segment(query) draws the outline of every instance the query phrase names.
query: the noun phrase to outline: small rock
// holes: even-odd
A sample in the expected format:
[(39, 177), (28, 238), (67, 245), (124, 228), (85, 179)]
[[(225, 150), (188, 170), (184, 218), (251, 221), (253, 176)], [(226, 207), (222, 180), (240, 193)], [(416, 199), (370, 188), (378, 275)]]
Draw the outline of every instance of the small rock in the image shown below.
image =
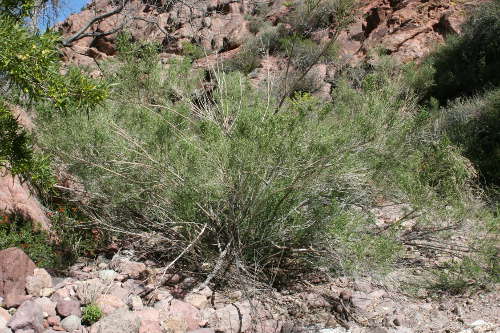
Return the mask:
[(122, 308), (109, 315), (102, 318), (96, 323), (91, 326), (90, 333), (137, 333), (139, 329), (140, 325), (140, 320), (136, 314), (132, 312), (125, 308)]
[(98, 266), (99, 269), (104, 270), (108, 268), (110, 266), (106, 263), (99, 263)]
[(215, 330), (212, 328), (199, 328), (199, 329), (188, 331), (188, 333), (215, 333)]
[(9, 322), (2, 317), (0, 317), (0, 329), (7, 328), (7, 322)]
[(30, 295), (23, 295), (15, 294), (11, 293), (6, 296), (4, 301), (6, 308), (14, 308), (18, 307), (24, 302), (32, 298)]
[(81, 320), (80, 317), (73, 315), (71, 315), (65, 318), (61, 321), (61, 325), (66, 331), (71, 332), (72, 332), (80, 328), (81, 324)]
[(319, 330), (319, 333), (345, 333), (348, 331), (344, 328), (342, 327), (339, 327), (335, 328), (327, 328)]
[(343, 301), (347, 301), (351, 300), (352, 296), (352, 292), (348, 290), (344, 290), (340, 293), (340, 297)]
[(115, 296), (111, 295), (102, 295), (97, 298), (96, 303), (102, 311), (104, 315), (108, 315), (121, 308), (127, 308), (127, 305), (119, 298)]
[(122, 274), (134, 279), (138, 279), (142, 273), (146, 270), (146, 265), (142, 263), (133, 261), (123, 260), (118, 264), (117, 271)]
[(477, 320), (470, 324), (469, 325), (472, 329), (474, 333), (493, 332), (495, 329), (496, 328), (494, 324), (486, 322), (487, 321), (481, 320)]
[(49, 326), (60, 326), (61, 322), (61, 318), (58, 316), (49, 316), (47, 319), (47, 324), (48, 322)]
[(52, 288), (52, 279), (49, 273), (44, 269), (39, 268), (35, 268), (33, 276), (26, 277), (26, 289), (29, 294), (35, 296), (42, 296), (42, 289), (47, 288)]
[(146, 321), (141, 321), (141, 325), (139, 328), (139, 333), (162, 333), (164, 332), (158, 321), (154, 321), (144, 320)]
[(107, 294), (115, 296), (120, 299), (125, 303), (127, 303), (129, 299), (130, 291), (126, 289), (121, 287), (121, 283), (116, 283), (112, 285), (108, 291)]
[(42, 288), (41, 293), (40, 291), (40, 296), (43, 297), (50, 297), (55, 291), (55, 289), (53, 288)]
[(208, 305), (208, 301), (207, 297), (198, 293), (192, 293), (185, 296), (184, 301), (190, 304), (199, 309), (203, 309)]
[(98, 275), (101, 280), (108, 281), (113, 281), (115, 278), (117, 274), (114, 270), (101, 270), (100, 272), (99, 270), (99, 275)]
[(146, 307), (142, 310), (133, 312), (140, 318), (141, 321), (159, 321), (160, 314), (158, 310), (148, 307)]
[(138, 296), (132, 295), (134, 296), (130, 296), (130, 305), (133, 311), (139, 311), (143, 309), (144, 307), (142, 300), (139, 296)]
[(69, 300), (65, 299), (67, 300), (61, 300), (57, 303), (56, 310), (57, 308), (57, 313), (63, 317), (68, 317), (66, 316), (74, 315), (80, 317), (81, 317), (81, 313), (80, 302), (76, 300), (69, 299)]
[(164, 321), (163, 322), (163, 327), (167, 333), (186, 333), (187, 331), (187, 325), (186, 321), (175, 317), (176, 318), (171, 318)]
[(10, 313), (6, 310), (2, 308), (0, 308), (0, 318), (2, 318), (6, 320), (7, 321), (9, 321), (11, 317)]
[(56, 303), (52, 302), (49, 298), (45, 297), (41, 297), (43, 298), (38, 298), (33, 301), (39, 304), (42, 309), (43, 313), (47, 315), (43, 317), (54, 316), (56, 315)]
[(19, 248), (9, 248), (0, 251), (0, 297), (4, 297), (3, 301), (8, 307), (7, 296), (12, 295), (11, 297), (20, 297), (25, 295), (26, 279), (27, 277), (32, 275), (36, 267), (32, 260)]

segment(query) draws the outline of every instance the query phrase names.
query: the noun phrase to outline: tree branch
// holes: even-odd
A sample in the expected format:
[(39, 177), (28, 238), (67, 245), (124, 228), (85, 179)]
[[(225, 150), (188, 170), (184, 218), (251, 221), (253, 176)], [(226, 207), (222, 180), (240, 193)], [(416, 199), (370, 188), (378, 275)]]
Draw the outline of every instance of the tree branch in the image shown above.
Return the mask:
[(96, 16), (90, 20), (77, 32), (73, 35), (66, 39), (62, 41), (63, 46), (67, 47), (71, 45), (74, 41), (87, 37), (100, 37), (104, 36), (109, 35), (116, 32), (123, 27), (124, 23), (118, 28), (112, 30), (108, 32), (98, 33), (85, 33), (93, 24), (104, 19), (119, 13), (124, 9), (127, 0), (124, 0), (120, 6), (113, 10), (104, 14)]

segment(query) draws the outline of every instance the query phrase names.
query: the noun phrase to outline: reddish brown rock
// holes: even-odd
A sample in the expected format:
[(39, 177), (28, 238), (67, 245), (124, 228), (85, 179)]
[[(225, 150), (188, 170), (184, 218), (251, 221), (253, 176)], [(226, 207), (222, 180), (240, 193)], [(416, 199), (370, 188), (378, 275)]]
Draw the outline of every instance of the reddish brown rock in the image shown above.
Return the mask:
[(161, 327), (159, 322), (158, 321), (154, 321), (146, 320), (145, 321), (141, 321), (141, 325), (139, 328), (139, 333), (161, 333), (163, 332), (162, 327)]
[(66, 317), (72, 315), (81, 316), (80, 302), (73, 300), (69, 299), (71, 300), (61, 300), (57, 302), (57, 307), (56, 305), (57, 313), (63, 317)]
[(10, 215), (15, 214), (19, 215), (24, 219), (33, 223), (35, 228), (36, 228), (48, 231), (50, 228), (50, 222), (45, 214), (41, 205), (36, 198), (32, 195), (29, 187), (27, 183), (22, 183), (18, 177), (12, 175), (3, 168), (0, 168), (0, 214)]
[(102, 295), (97, 298), (96, 303), (105, 315), (111, 314), (112, 313), (118, 309), (123, 308), (128, 308), (126, 304), (119, 298), (115, 296), (111, 295)]
[(36, 267), (32, 260), (20, 249), (16, 248), (9, 248), (4, 250), (0, 251), (0, 297), (5, 297), (4, 302), (12, 304), (15, 298), (20, 299), (18, 298), (26, 295), (25, 289), (26, 285), (26, 279), (28, 276), (32, 276)]
[(8, 325), (11, 329), (15, 331), (23, 329), (27, 330), (31, 329), (36, 333), (40, 333), (44, 331), (43, 322), (43, 316), (42, 307), (33, 301), (29, 300), (23, 303), (9, 321)]

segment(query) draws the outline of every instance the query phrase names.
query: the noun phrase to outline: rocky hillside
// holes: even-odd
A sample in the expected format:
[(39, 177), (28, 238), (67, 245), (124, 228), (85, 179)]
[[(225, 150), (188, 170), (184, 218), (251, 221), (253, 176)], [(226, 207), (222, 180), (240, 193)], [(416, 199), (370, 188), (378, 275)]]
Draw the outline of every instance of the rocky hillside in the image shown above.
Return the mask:
[[(255, 33), (251, 25), (257, 19), (269, 22), (274, 25), (281, 23), (283, 17), (293, 10), (293, 2), (281, 1), (251, 1), (215, 0), (211, 1), (199, 0), (172, 2), (162, 2), (156, 5), (135, 0), (126, 4), (124, 9), (116, 14), (97, 21), (88, 28), (86, 32), (97, 32), (97, 36), (82, 38), (73, 42), (69, 48), (64, 49), (65, 61), (81, 65), (94, 65), (93, 59), (101, 59), (115, 54), (116, 50), (115, 44), (116, 32), (101, 37), (98, 35), (111, 32), (117, 28), (125, 28), (137, 40), (148, 40), (162, 43), (166, 58), (170, 54), (181, 54), (184, 43), (196, 43), (208, 54), (217, 53), (221, 58), (234, 56), (235, 52), (243, 43)], [(445, 0), (364, 1), (357, 1), (358, 9), (353, 23), (338, 38), (342, 55), (348, 61), (355, 61), (366, 56), (374, 47), (381, 47), (400, 61), (418, 60), (430, 52), (447, 34), (459, 32), (459, 25), (464, 20), (466, 10), (476, 5), (478, 1), (460, 2)], [(92, 3), (81, 12), (73, 15), (56, 27), (66, 38), (74, 35), (94, 18), (114, 11), (117, 7), (114, 1), (99, 0)], [(320, 30), (314, 32), (316, 39), (329, 39), (328, 33)], [(200, 64), (206, 63), (201, 59)]]

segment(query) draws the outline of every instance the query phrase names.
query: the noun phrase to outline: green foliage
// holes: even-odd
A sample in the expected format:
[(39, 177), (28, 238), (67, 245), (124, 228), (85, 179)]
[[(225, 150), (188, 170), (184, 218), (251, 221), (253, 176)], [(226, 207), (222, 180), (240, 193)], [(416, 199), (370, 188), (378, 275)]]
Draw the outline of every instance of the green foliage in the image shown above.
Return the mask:
[(463, 150), (464, 155), (473, 162), (481, 174), (481, 178), (486, 184), (500, 186), (500, 170), (498, 166), (500, 165), (500, 89), (496, 89), (470, 99), (458, 99), (450, 103), (448, 107), (440, 112), (439, 119), (439, 130), (443, 131), (451, 140)]
[(469, 96), (491, 87), (498, 87), (500, 83), (500, 38), (500, 0), (486, 2), (480, 6), (463, 26), (461, 35), (448, 38), (445, 44), (436, 51), (428, 60), (435, 68), (434, 80), (435, 84), (429, 93), (443, 103), (458, 96)]
[(24, 93), (33, 99), (49, 98), (56, 108), (64, 108), (69, 106), (90, 107), (102, 102), (106, 97), (106, 92), (103, 86), (82, 75), (77, 69), (72, 69), (65, 75), (60, 75), (59, 55), (57, 49), (58, 35), (49, 32), (41, 35), (35, 35), (28, 31), (23, 25), (8, 17), (0, 14), (0, 47), (2, 51), (0, 55), (0, 72), (4, 74), (10, 82), (14, 84)]
[(54, 181), (50, 164), (46, 156), (42, 154), (33, 152), (31, 139), (27, 132), (18, 125), (17, 121), (0, 99), (0, 168), (7, 168), (15, 175), (22, 175), (25, 179), (30, 180), (32, 184), (37, 186), (39, 190), (47, 190), (53, 185)]
[[(369, 214), (355, 211), (353, 207), (367, 207), (379, 195), (396, 202), (406, 202), (423, 213), (418, 225), (438, 226), (464, 213), (475, 172), (447, 141), (433, 135), (429, 116), (419, 110), (413, 90), (409, 88), (403, 72), (385, 60), (353, 77), (346, 71), (334, 91), (335, 103), (324, 103), (309, 94), (297, 94), (286, 103), (282, 112), (274, 113), (275, 103), (263, 92), (254, 89), (240, 73), (211, 73), (213, 89), (199, 92), (201, 74), (192, 70), (186, 60), (166, 68), (159, 66), (155, 56), (146, 56), (141, 52), (128, 53), (127, 62), (112, 62), (106, 71), (113, 89), (111, 99), (89, 117), (75, 112), (40, 118), (41, 144), (68, 165), (69, 171), (79, 177), (92, 195), (85, 207), (98, 219), (128, 234), (147, 234), (138, 248), (165, 260), (174, 258), (193, 242), (191, 254), (182, 258), (184, 263), (216, 262), (219, 251), (228, 249), (227, 262), (263, 273), (259, 277), (271, 279), (284, 267), (311, 267), (322, 264), (333, 270), (388, 270), (403, 251), (402, 235), (397, 227), (376, 234)], [(136, 50), (145, 50), (138, 46), (129, 46)]]
[(33, 151), (31, 140), (26, 132), (18, 126), (5, 104), (12, 96), (17, 95), (17, 100), (30, 101), (49, 101), (52, 107), (60, 110), (70, 108), (74, 109), (87, 108), (97, 105), (105, 99), (107, 92), (101, 84), (97, 83), (81, 74), (79, 70), (73, 68), (68, 70), (66, 75), (61, 75), (61, 68), (57, 45), (59, 38), (56, 34), (49, 32), (40, 35), (28, 30), (25, 24), (26, 17), (30, 15), (35, 5), (42, 5), (33, 1), (23, 1), (1, 0), (0, 5), (0, 74), (4, 80), (6, 89), (0, 98), (0, 167), (6, 168), (15, 174), (29, 180), (40, 189), (48, 189), (53, 182), (49, 163), (46, 157)]
[(11, 247), (17, 247), (22, 248), (38, 267), (54, 267), (57, 260), (54, 250), (50, 244), (48, 235), (43, 232), (35, 232), (32, 230), (31, 223), (27, 223), (20, 217), (3, 215), (5, 216), (0, 217), (0, 250)]
[(202, 58), (206, 56), (206, 54), (202, 47), (199, 46), (190, 42), (184, 41), (186, 42), (183, 42), (181, 47), (183, 55), (188, 57), (194, 60)]
[(33, 0), (0, 0), (0, 12), (4, 15), (14, 19), (19, 20), (31, 14), (32, 11), (35, 7), (37, 3)]
[(93, 324), (99, 320), (103, 315), (102, 311), (97, 304), (92, 303), (84, 307), (82, 311), (82, 323), (85, 325), (89, 326)]
[(291, 25), (294, 32), (303, 37), (308, 38), (314, 31), (334, 27), (338, 28), (343, 27), (353, 20), (352, 11), (354, 4), (353, 0), (305, 0), (303, 1), (298, 1), (293, 9), (285, 18), (285, 22)]
[(319, 44), (309, 39), (305, 39), (293, 34), (293, 36), (287, 37), (280, 40), (280, 49), (282, 54), (290, 58), (293, 66), (301, 72), (318, 63), (327, 63), (332, 60), (333, 60), (336, 55), (337, 51), (333, 44), (327, 44), (325, 45)]

